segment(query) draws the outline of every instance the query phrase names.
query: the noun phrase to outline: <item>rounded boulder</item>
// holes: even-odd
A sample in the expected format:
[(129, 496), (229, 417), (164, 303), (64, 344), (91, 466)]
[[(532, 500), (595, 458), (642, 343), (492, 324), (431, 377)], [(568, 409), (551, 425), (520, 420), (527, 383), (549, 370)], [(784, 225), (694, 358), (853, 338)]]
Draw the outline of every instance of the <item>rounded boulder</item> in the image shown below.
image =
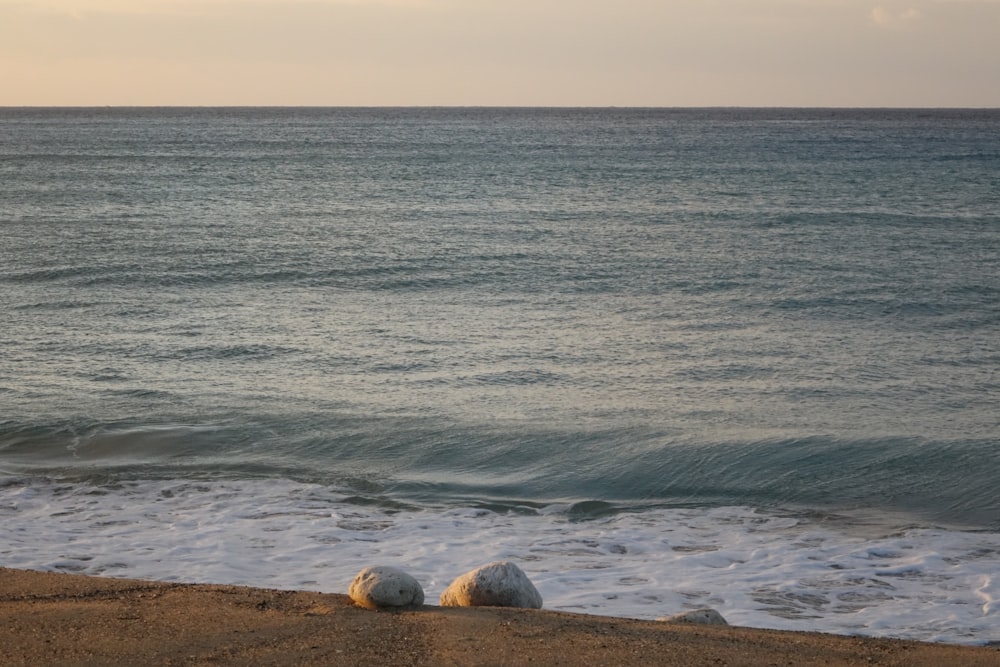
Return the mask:
[(459, 576), (447, 587), (440, 597), (440, 606), (488, 606), (533, 608), (537, 609), (542, 607), (542, 597), (535, 587), (522, 570), (516, 565), (507, 561), (498, 561), (483, 566)]
[(358, 605), (369, 608), (393, 608), (418, 606), (424, 603), (424, 592), (418, 581), (410, 575), (396, 568), (385, 566), (366, 567), (358, 573), (350, 584), (348, 595)]
[(702, 608), (656, 619), (660, 621), (671, 623), (693, 624), (706, 625), (728, 625), (728, 623), (719, 612), (711, 608)]

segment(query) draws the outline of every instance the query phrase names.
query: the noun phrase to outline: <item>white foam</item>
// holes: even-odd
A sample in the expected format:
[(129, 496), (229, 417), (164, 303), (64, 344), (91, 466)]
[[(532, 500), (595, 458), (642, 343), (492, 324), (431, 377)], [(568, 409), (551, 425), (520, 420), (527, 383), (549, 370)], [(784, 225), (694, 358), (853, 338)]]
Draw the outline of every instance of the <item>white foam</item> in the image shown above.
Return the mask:
[(773, 516), (746, 508), (658, 510), (575, 522), (558, 506), (537, 514), (497, 513), (475, 508), (402, 512), (342, 503), (343, 494), (325, 487), (275, 480), (203, 483), (174, 481), (129, 482), (112, 489), (41, 483), (0, 487), (0, 566), (175, 581), (223, 583), (344, 593), (359, 568), (375, 564), (396, 565), (418, 578), (432, 602), (455, 576), (485, 563), (505, 559), (518, 563), (539, 589), (549, 609), (650, 619), (705, 606), (717, 608), (731, 624), (973, 644), (1000, 642), (1000, 534), (914, 528), (882, 537), (864, 537), (795, 517)]

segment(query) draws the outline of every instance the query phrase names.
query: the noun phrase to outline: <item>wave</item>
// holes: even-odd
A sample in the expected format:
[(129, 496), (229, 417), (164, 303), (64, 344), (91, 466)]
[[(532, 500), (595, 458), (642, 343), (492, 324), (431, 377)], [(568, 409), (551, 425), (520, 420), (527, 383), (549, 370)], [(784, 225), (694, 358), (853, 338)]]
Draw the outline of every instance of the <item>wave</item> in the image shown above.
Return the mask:
[(581, 513), (629, 512), (637, 508), (740, 505), (776, 509), (809, 509), (833, 512), (863, 509), (910, 516), (914, 520), (996, 530), (1000, 527), (1000, 502), (995, 493), (995, 480), (1000, 473), (1000, 453), (994, 440), (929, 441), (912, 438), (880, 438), (850, 442), (821, 436), (800, 439), (718, 443), (672, 442), (662, 434), (640, 430), (588, 432), (501, 429), (442, 424), (420, 418), (379, 419), (315, 417), (302, 423), (279, 419), (229, 420), (206, 424), (68, 423), (30, 426), (13, 422), (0, 423), (0, 455), (9, 473), (131, 478), (153, 474), (158, 478), (272, 477), (331, 484), (360, 491), (374, 502), (398, 502), (431, 505), (475, 502), (511, 506), (560, 502), (578, 502)]

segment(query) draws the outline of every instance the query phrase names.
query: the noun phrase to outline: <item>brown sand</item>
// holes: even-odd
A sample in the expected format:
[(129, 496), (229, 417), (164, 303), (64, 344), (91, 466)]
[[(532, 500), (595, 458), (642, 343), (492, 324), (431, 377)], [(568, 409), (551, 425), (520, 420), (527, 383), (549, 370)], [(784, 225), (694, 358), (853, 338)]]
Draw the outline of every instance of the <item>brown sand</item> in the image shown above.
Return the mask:
[(491, 608), (443, 608), (430, 606), (403, 612), (375, 612), (356, 608), (345, 595), (265, 590), (231, 586), (171, 584), (0, 569), (0, 665), (355, 665), (677, 665), (686, 667), (732, 665), (813, 665), (1000, 666), (1000, 648), (982, 648), (740, 628), (687, 626), (556, 612)]

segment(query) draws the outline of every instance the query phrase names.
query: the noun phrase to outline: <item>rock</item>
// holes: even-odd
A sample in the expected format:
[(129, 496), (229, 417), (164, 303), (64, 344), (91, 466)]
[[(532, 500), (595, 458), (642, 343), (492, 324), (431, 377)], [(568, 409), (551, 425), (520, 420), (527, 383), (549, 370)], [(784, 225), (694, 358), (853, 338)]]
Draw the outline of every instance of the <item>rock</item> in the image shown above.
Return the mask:
[(728, 625), (728, 623), (718, 611), (710, 608), (702, 608), (656, 619), (660, 621), (671, 623), (679, 623), (709, 625)]
[(488, 564), (457, 577), (440, 596), (440, 606), (488, 606), (533, 608), (538, 609), (542, 607), (542, 597), (533, 584), (519, 567), (507, 561), (499, 561)]
[(369, 608), (404, 607), (423, 605), (424, 600), (424, 592), (418, 581), (410, 575), (396, 568), (385, 566), (375, 566), (363, 569), (355, 577), (350, 585), (348, 593), (351, 599), (358, 605)]

